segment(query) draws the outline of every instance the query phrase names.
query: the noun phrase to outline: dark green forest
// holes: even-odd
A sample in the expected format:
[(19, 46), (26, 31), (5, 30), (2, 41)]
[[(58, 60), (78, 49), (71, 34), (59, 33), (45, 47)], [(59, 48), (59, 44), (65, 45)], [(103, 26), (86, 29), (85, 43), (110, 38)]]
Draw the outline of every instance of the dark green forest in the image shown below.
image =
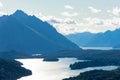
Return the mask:
[(30, 75), (33, 73), (31, 71), (20, 66), (23, 64), (19, 62), (14, 60), (0, 59), (0, 80), (15, 80), (21, 78), (21, 77)]
[(82, 73), (78, 76), (74, 77), (72, 77), (64, 79), (62, 80), (120, 80), (120, 68), (117, 68), (119, 69), (109, 71), (99, 70), (95, 70)]

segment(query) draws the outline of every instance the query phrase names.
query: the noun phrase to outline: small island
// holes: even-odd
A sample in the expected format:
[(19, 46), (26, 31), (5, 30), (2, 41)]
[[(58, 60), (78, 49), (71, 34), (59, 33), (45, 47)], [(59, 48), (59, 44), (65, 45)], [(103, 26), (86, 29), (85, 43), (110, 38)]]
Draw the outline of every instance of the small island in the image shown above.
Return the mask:
[(56, 62), (60, 60), (57, 58), (44, 58), (43, 61), (52, 62)]

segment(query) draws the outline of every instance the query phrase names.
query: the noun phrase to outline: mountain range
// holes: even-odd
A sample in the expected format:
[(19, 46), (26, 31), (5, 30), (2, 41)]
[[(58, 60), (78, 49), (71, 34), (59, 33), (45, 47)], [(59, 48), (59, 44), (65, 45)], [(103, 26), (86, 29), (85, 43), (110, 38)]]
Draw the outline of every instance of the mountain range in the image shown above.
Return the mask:
[(20, 52), (35, 53), (48, 53), (63, 50), (72, 50), (81, 49), (78, 46), (59, 33), (57, 31), (54, 27), (46, 22), (44, 22), (35, 16), (34, 15), (32, 16), (28, 15), (24, 12), (21, 10), (17, 10), (16, 12), (10, 15), (5, 15), (0, 17), (0, 51), (10, 51), (12, 50)]
[(86, 47), (113, 47), (118, 46), (119, 43), (120, 45), (120, 36), (119, 38), (120, 34), (120, 29), (115, 29), (117, 30), (111, 31), (109, 30), (103, 33), (95, 33), (97, 34), (88, 32), (73, 34), (67, 35), (66, 37), (70, 40), (75, 43), (79, 46)]

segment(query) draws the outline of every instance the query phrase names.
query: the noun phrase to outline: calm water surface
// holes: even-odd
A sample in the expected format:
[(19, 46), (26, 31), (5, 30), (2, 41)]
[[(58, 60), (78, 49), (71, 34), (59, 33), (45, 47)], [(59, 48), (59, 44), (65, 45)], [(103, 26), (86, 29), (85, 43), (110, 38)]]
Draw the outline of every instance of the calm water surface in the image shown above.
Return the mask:
[(25, 65), (22, 66), (24, 67), (31, 70), (33, 74), (31, 76), (23, 77), (17, 80), (63, 80), (61, 79), (66, 78), (79, 75), (79, 73), (82, 73), (83, 72), (92, 70), (97, 69), (110, 70), (118, 68), (115, 66), (98, 67), (94, 67), (88, 68), (77, 70), (70, 70), (69, 65), (75, 63), (73, 62), (83, 61), (85, 60), (78, 60), (75, 58), (59, 58), (61, 59), (57, 62), (44, 62), (43, 59), (19, 59), (17, 60), (21, 62)]
[(110, 47), (80, 47), (84, 50), (90, 49), (93, 50), (112, 50), (114, 48)]

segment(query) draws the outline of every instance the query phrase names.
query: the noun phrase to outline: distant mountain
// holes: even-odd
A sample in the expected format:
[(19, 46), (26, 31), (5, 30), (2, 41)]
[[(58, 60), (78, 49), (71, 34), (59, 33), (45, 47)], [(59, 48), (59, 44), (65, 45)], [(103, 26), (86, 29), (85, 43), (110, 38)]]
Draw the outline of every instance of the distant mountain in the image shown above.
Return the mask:
[(79, 46), (88, 47), (113, 47), (119, 44), (120, 44), (120, 36), (119, 38), (120, 34), (120, 29), (117, 29), (113, 31), (107, 31), (103, 33), (99, 33), (95, 34), (87, 32), (74, 34), (67, 35), (66, 37), (73, 42), (79, 45)]
[(113, 47), (113, 48), (120, 49), (120, 44), (118, 44)]
[(8, 16), (4, 16), (0, 17), (0, 51), (11, 51), (11, 50), (30, 53), (46, 53), (58, 51), (63, 50), (73, 50), (80, 49), (77, 45), (73, 43), (62, 35), (56, 31), (56, 29), (52, 26), (46, 22), (41, 21), (41, 20), (34, 16), (30, 16), (23, 12), (24, 11), (18, 10), (13, 14)]

